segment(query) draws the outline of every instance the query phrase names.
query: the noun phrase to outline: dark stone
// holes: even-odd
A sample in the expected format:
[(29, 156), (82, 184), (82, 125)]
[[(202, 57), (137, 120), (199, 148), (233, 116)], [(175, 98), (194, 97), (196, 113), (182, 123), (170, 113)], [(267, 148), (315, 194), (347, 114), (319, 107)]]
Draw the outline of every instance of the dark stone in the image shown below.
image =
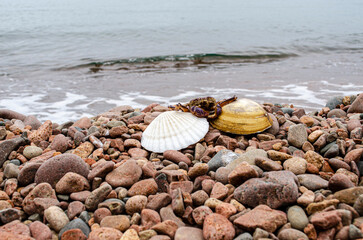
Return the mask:
[(1, 168), (11, 152), (19, 147), (19, 146), (24, 145), (28, 143), (28, 140), (22, 137), (17, 137), (12, 139), (6, 140), (0, 143), (0, 168)]
[(0, 109), (0, 118), (12, 120), (13, 119), (18, 119), (22, 121), (24, 121), (26, 117), (26, 116), (17, 112), (11, 110), (5, 109)]
[(17, 209), (11, 208), (7, 208), (9, 209), (4, 209), (0, 211), (0, 223), (2, 224), (6, 224), (15, 220), (21, 220), (21, 214), (19, 210)]
[(54, 189), (56, 184), (65, 174), (69, 172), (73, 172), (81, 175), (87, 178), (89, 172), (89, 168), (87, 164), (79, 156), (72, 154), (61, 154), (63, 155), (58, 155), (48, 160), (42, 164), (36, 173), (35, 178), (35, 183), (48, 182)]
[(37, 171), (42, 164), (43, 163), (37, 162), (28, 162), (30, 163), (26, 163), (22, 169), (20, 171), (18, 175), (18, 179), (19, 185), (24, 186), (26, 186), (34, 182), (35, 176)]
[(73, 229), (80, 229), (88, 238), (88, 236), (90, 232), (91, 231), (89, 226), (82, 220), (78, 218), (76, 218), (65, 225), (60, 231), (58, 235), (60, 240), (61, 238), (63, 233), (68, 230)]

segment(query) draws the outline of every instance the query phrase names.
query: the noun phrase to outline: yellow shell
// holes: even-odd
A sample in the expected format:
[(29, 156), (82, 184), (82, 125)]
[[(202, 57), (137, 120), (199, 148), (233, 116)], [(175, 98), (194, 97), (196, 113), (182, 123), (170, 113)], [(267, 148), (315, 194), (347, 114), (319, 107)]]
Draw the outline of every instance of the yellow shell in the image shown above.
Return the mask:
[(246, 135), (261, 132), (272, 126), (272, 120), (263, 108), (257, 103), (251, 100), (243, 98), (229, 104), (223, 107), (221, 115), (215, 120), (211, 121), (211, 125), (216, 128), (222, 131), (235, 134), (239, 134)]

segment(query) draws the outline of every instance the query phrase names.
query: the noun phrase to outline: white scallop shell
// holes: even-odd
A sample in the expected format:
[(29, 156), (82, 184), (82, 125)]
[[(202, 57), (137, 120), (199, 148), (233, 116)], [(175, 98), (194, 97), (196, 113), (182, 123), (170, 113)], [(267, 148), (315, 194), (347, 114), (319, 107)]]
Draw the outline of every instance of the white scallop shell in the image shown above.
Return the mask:
[(204, 118), (199, 118), (188, 112), (167, 111), (162, 113), (154, 119), (142, 134), (141, 145), (146, 149), (153, 152), (163, 152), (167, 150), (179, 150), (188, 147), (188, 146), (197, 142), (205, 136), (209, 129), (209, 122)]

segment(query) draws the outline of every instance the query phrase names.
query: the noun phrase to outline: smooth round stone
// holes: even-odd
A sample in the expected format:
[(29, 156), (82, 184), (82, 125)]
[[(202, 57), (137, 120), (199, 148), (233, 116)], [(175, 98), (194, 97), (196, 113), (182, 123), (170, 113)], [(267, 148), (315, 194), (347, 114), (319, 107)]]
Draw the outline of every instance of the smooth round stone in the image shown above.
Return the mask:
[(122, 121), (110, 121), (105, 125), (109, 128), (111, 128), (119, 126), (126, 126), (126, 124)]
[(21, 165), (21, 161), (17, 159), (12, 159), (14, 160), (10, 160), (9, 163), (11, 163), (17, 166), (20, 166)]
[(234, 240), (253, 240), (253, 238), (251, 234), (247, 232), (242, 234), (241, 234), (237, 236)]
[(69, 220), (67, 216), (64, 211), (60, 208), (56, 206), (51, 206), (44, 211), (44, 216), (50, 225), (51, 228), (58, 232), (64, 227), (65, 227)]
[(359, 214), (360, 215), (362, 216), (363, 214), (363, 194), (361, 194), (356, 200), (353, 206), (354, 208)]
[(62, 153), (66, 151), (67, 150), (69, 145), (70, 139), (68, 138), (62, 134), (59, 134), (55, 136), (51, 144), (50, 143), (50, 148), (58, 152), (62, 152)]
[(103, 208), (98, 208), (94, 213), (94, 222), (99, 224), (102, 220), (103, 218), (107, 216), (111, 216), (112, 214), (110, 210), (106, 208), (102, 207)]
[(34, 146), (29, 146), (24, 149), (23, 154), (26, 158), (31, 159), (38, 156), (42, 154), (43, 150), (41, 148)]
[(299, 230), (303, 231), (309, 222), (304, 210), (299, 206), (293, 206), (289, 208), (287, 214), (288, 220), (291, 224), (291, 227)]
[(336, 143), (334, 142), (332, 142), (330, 143), (325, 146), (320, 150), (320, 154), (323, 155)]
[(84, 222), (88, 223), (88, 222), (91, 218), (90, 214), (86, 211), (83, 211), (79, 216), (79, 218), (83, 220)]
[(307, 163), (305, 159), (304, 158), (296, 157), (292, 157), (294, 158), (287, 159), (283, 164), (284, 169), (292, 172), (296, 175), (303, 174), (306, 172), (307, 167)]
[[(338, 170), (340, 168), (344, 168), (348, 170), (351, 170), (351, 167), (347, 163), (342, 160), (340, 160), (336, 158), (332, 158), (328, 160), (329, 165), (335, 170)], [(363, 162), (361, 162), (362, 168), (362, 174), (363, 172)], [(360, 162), (358, 163), (358, 167), (359, 169)]]
[(74, 229), (80, 229), (83, 233), (85, 236), (86, 234), (87, 238), (90, 232), (90, 227), (84, 221), (79, 218), (76, 218), (65, 225), (61, 230), (58, 235), (60, 237), (61, 237), (63, 233), (69, 230)]
[(52, 233), (48, 226), (39, 221), (35, 221), (29, 225), (29, 227), (32, 237), (34, 237), (36, 239), (52, 239)]
[(90, 186), (88, 180), (84, 177), (76, 173), (72, 172), (67, 172), (58, 182), (56, 185), (56, 192), (62, 194), (70, 194), (74, 192), (79, 192), (85, 190), (89, 190)]
[(302, 124), (300, 124), (296, 125), (290, 126), (288, 133), (288, 137), (287, 139), (289, 143), (290, 144), (298, 148), (301, 148), (304, 143), (307, 139), (308, 136), (306, 131), (306, 127)]
[(335, 157), (339, 155), (339, 148), (337, 144), (334, 144), (325, 152), (324, 157), (327, 158), (331, 158)]
[(203, 240), (203, 232), (201, 229), (193, 227), (181, 227), (176, 231), (174, 239), (177, 240), (187, 240), (191, 239), (196, 240)]
[(5, 168), (4, 171), (4, 175), (7, 179), (12, 178), (17, 178), (19, 173), (19, 169), (17, 165), (10, 163), (8, 163)]
[(346, 112), (344, 110), (338, 109), (334, 109), (330, 111), (329, 112), (327, 115), (328, 118), (336, 117), (337, 118), (341, 118), (346, 116)]
[(296, 183), (297, 181), (295, 174), (289, 171), (273, 171), (269, 172), (265, 172), (263, 178), (253, 178), (246, 181), (242, 185), (235, 189), (234, 194), (234, 198), (244, 205), (255, 207), (261, 204), (267, 205), (272, 208), (278, 208), (281, 206), (290, 204), (296, 202), (298, 195), (298, 187)]
[(123, 236), (122, 235), (121, 231), (118, 230), (113, 228), (105, 227), (101, 227), (93, 229), (89, 235), (89, 236), (88, 240), (104, 240), (119, 239)]
[(48, 182), (54, 189), (56, 184), (65, 174), (69, 172), (73, 172), (78, 174), (86, 178), (87, 178), (89, 172), (89, 168), (83, 159), (76, 155), (72, 154), (62, 154), (51, 158), (42, 164), (37, 171), (35, 177), (35, 183)]
[(20, 171), (18, 175), (18, 180), (20, 185), (25, 186), (26, 186), (34, 182), (34, 179), (37, 171), (42, 164), (43, 163), (35, 162), (28, 162), (30, 163), (26, 163)]
[(304, 186), (310, 190), (315, 191), (321, 189), (329, 188), (328, 187), (328, 181), (324, 179), (317, 175), (313, 174), (302, 174), (297, 176), (299, 181), (302, 186)]
[(300, 230), (293, 229), (289, 228), (291, 229), (285, 229), (280, 232), (279, 231), (278, 238), (280, 240), (293, 240), (298, 239), (309, 240), (309, 239), (304, 232), (298, 231)]
[(353, 187), (355, 186), (351, 180), (350, 181), (349, 177), (343, 174), (335, 173), (329, 180), (328, 186), (330, 190), (331, 190), (334, 192), (349, 188)]
[(137, 212), (139, 213), (146, 207), (147, 201), (147, 197), (142, 195), (136, 195), (127, 200), (125, 207), (126, 211), (127, 214), (132, 215)]

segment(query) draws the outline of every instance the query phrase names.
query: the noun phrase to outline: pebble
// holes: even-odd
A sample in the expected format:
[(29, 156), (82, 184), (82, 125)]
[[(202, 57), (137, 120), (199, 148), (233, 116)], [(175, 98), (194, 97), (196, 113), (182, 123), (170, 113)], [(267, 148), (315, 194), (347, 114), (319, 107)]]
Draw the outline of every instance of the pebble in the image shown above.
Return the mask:
[(310, 190), (315, 191), (319, 189), (323, 189), (328, 188), (328, 183), (330, 183), (326, 180), (317, 175), (313, 174), (301, 174), (297, 176), (298, 179), (300, 184), (303, 186), (304, 186)]
[(119, 239), (123, 236), (122, 235), (121, 231), (118, 230), (113, 228), (105, 227), (99, 227), (101, 228), (92, 229), (92, 230), (89, 235), (88, 240), (97, 240), (114, 239)]
[(316, 228), (325, 229), (323, 230), (329, 229), (336, 226), (341, 222), (341, 218), (338, 212), (336, 211), (330, 211), (326, 212), (320, 212), (315, 214), (311, 217), (310, 221)]
[(193, 179), (199, 176), (206, 175), (209, 169), (207, 164), (203, 163), (196, 163), (193, 167), (189, 169), (188, 174), (189, 177)]
[(222, 183), (216, 182), (218, 183), (215, 183), (212, 189), (210, 196), (211, 198), (215, 198), (221, 200), (222, 200), (227, 196), (228, 192), (228, 188), (224, 185)]
[(126, 231), (130, 226), (130, 219), (125, 215), (113, 215), (111, 216), (106, 216), (101, 220), (100, 225), (102, 227), (108, 227), (117, 229), (121, 231), (122, 232)]
[(228, 182), (233, 185), (235, 186), (239, 186), (240, 185), (247, 180), (251, 178), (255, 178), (259, 176), (259, 175), (257, 172), (251, 165), (246, 162), (242, 162), (242, 163), (238, 165), (235, 169), (230, 172), (228, 176)]
[(70, 220), (71, 220), (80, 214), (84, 211), (85, 211), (85, 207), (83, 203), (79, 201), (74, 201), (70, 203), (69, 204), (67, 210), (67, 215)]
[(307, 139), (308, 136), (306, 131), (306, 127), (302, 124), (300, 124), (296, 125), (290, 126), (287, 139), (290, 145), (292, 145), (298, 148), (301, 148), (304, 143)]
[(363, 113), (363, 94), (359, 94), (358, 96), (351, 105), (348, 109), (347, 113)]
[(41, 155), (43, 151), (42, 149), (36, 146), (28, 146), (24, 149), (23, 154), (27, 159), (31, 159), (33, 158)]
[(11, 222), (15, 220), (21, 220), (21, 213), (18, 209), (12, 208), (11, 204), (5, 201), (1, 201), (1, 202), (6, 203), (8, 203), (8, 206), (1, 206), (0, 208), (3, 210), (0, 210), (0, 221), (2, 224), (6, 224)]
[(334, 198), (338, 199), (340, 202), (345, 203), (351, 205), (353, 205), (358, 197), (359, 197), (359, 195), (363, 194), (363, 187), (358, 186), (360, 187), (355, 187), (338, 191), (339, 192), (334, 193)]
[(137, 196), (133, 196), (127, 200), (125, 207), (126, 211), (127, 214), (132, 215), (135, 213), (141, 213), (142, 209), (143, 209), (146, 207), (147, 201), (147, 197), (143, 195), (135, 195)]
[(75, 219), (67, 223), (61, 230), (58, 235), (59, 237), (63, 237), (62, 235), (67, 231), (71, 230), (72, 229), (77, 229), (81, 230), (83, 234), (87, 237), (89, 236), (90, 231), (91, 231), (89, 226), (82, 220), (78, 218)]
[(269, 158), (275, 161), (284, 161), (290, 158), (292, 158), (292, 156), (286, 153), (278, 151), (272, 150), (268, 150), (267, 153)]
[(180, 219), (182, 218), (177, 217), (174, 212), (170, 205), (169, 207), (160, 208), (160, 214), (162, 221), (171, 220), (175, 222), (176, 222), (179, 227), (184, 226), (185, 226), (185, 223)]
[(336, 173), (330, 178), (328, 184), (328, 188), (334, 192), (349, 188), (353, 187), (355, 186), (348, 176), (344, 175), (345, 174)]
[(35, 239), (40, 240), (52, 239), (52, 233), (48, 226), (39, 221), (35, 221), (30, 224), (29, 225), (29, 229), (31, 233), (31, 237), (32, 235)]
[(154, 230), (159, 233), (164, 234), (170, 237), (170, 238), (174, 238), (175, 233), (178, 228), (178, 226), (175, 221), (170, 220), (166, 220), (153, 226), (151, 229)]
[(327, 115), (328, 118), (333, 118), (333, 117), (337, 118), (341, 118), (346, 116), (347, 114), (346, 112), (340, 109), (334, 109), (330, 111), (329, 112)]
[(294, 229), (285, 229), (281, 231), (280, 231), (277, 237), (278, 237), (279, 240), (292, 240), (296, 239), (303, 240), (309, 240), (309, 239), (306, 235), (306, 234), (301, 231)]
[(120, 239), (121, 240), (139, 240), (138, 232), (136, 230), (132, 229), (127, 229), (129, 230), (125, 231), (123, 235)]
[(167, 193), (160, 193), (156, 195), (149, 195), (148, 198), (146, 208), (152, 209), (158, 211), (163, 207), (167, 206), (171, 201), (171, 196)]
[(55, 188), (57, 193), (64, 194), (68, 194), (82, 191), (91, 189), (88, 180), (84, 177), (79, 174), (72, 172), (67, 172), (57, 183)]
[(128, 191), (128, 195), (130, 196), (143, 195), (147, 196), (156, 194), (158, 189), (157, 183), (156, 183), (154, 179), (146, 179), (137, 182), (134, 184), (132, 186)]
[(187, 240), (191, 239), (196, 240), (204, 240), (203, 236), (203, 232), (201, 229), (193, 227), (179, 227), (176, 232), (174, 238), (176, 240)]
[(274, 210), (265, 205), (261, 204), (250, 211), (234, 220), (233, 223), (237, 226), (246, 231), (253, 231), (257, 228), (261, 228), (269, 232), (275, 232), (276, 229), (282, 226), (287, 223), (287, 217), (285, 213), (281, 211)]
[(44, 216), (50, 225), (51, 228), (57, 232), (58, 232), (64, 227), (65, 227), (69, 220), (67, 216), (62, 209), (56, 206), (51, 206), (44, 211)]
[(52, 122), (49, 120), (47, 120), (36, 130), (31, 133), (28, 137), (30, 141), (31, 141), (37, 145), (41, 142), (44, 141), (48, 140), (52, 133)]
[(264, 178), (253, 178), (248, 180), (239, 187), (235, 189), (234, 194), (234, 198), (243, 204), (248, 206), (255, 207), (261, 204), (265, 204), (272, 208), (277, 208), (281, 206), (286, 205), (290, 203), (294, 203), (298, 197), (298, 189), (296, 176), (292, 172), (288, 171), (274, 171), (265, 173)]
[(227, 166), (231, 162), (239, 157), (239, 155), (229, 150), (224, 149), (220, 151), (213, 157), (213, 158), (208, 161), (208, 166), (210, 171), (216, 171), (218, 168)]
[(62, 240), (65, 239), (70, 239), (85, 240), (87, 239), (86, 235), (79, 229), (72, 229), (65, 231), (62, 235)]
[(0, 235), (4, 239), (31, 239), (26, 237), (30, 237), (30, 230), (28, 226), (18, 220), (15, 220), (0, 227), (0, 234), (2, 234), (5, 232), (11, 233), (17, 236), (15, 238), (13, 237), (15, 236), (6, 238), (3, 234), (3, 236)]
[(349, 227), (349, 239), (359, 239), (363, 238), (363, 234), (361, 230), (352, 224), (350, 224)]
[(141, 169), (137, 164), (135, 160), (127, 160), (126, 162), (109, 173), (107, 174), (105, 179), (111, 186), (115, 188), (118, 187), (130, 187), (135, 183), (138, 181), (142, 174), (142, 170)]
[(212, 213), (207, 216), (206, 217), (203, 224), (203, 235), (206, 240), (231, 240), (234, 238), (235, 234), (235, 230), (232, 224), (227, 218), (222, 215), (216, 213)]
[(292, 172), (296, 175), (303, 174), (306, 172), (307, 166), (307, 162), (304, 158), (296, 157), (292, 157), (294, 158), (287, 159), (283, 164), (284, 169)]
[(358, 162), (359, 162), (361, 158), (362, 160), (363, 152), (363, 148), (358, 148), (360, 149), (356, 149), (352, 150), (345, 155), (344, 160), (345, 162), (349, 164), (349, 163), (353, 161), (357, 163)]
[(86, 198), (85, 202), (85, 206), (87, 210), (91, 210), (91, 211), (96, 209), (99, 203), (103, 201), (111, 191), (112, 189), (112, 188), (109, 184), (105, 184), (92, 191), (90, 195)]
[(47, 182), (54, 188), (56, 184), (67, 172), (73, 172), (79, 174), (84, 177), (88, 177), (89, 169), (87, 165), (79, 156), (72, 154), (62, 154), (49, 159), (40, 166), (37, 171), (35, 175), (35, 182), (38, 183)]
[(5, 168), (4, 171), (4, 176), (7, 178), (17, 178), (19, 174), (19, 167), (17, 165), (10, 163), (8, 163)]
[(290, 207), (287, 212), (287, 216), (288, 220), (290, 223), (292, 228), (294, 228), (298, 230), (303, 231), (309, 222), (308, 218), (305, 213), (304, 209), (303, 209), (299, 206), (295, 206), (297, 205)]
[(201, 206), (196, 208), (192, 211), (192, 215), (195, 222), (199, 225), (203, 225), (205, 218), (209, 215), (213, 213), (213, 211), (207, 206)]
[(282, 165), (268, 158), (258, 157), (256, 157), (255, 160), (255, 164), (262, 169), (266, 171), (278, 171), (283, 169)]
[(72, 153), (78, 156), (83, 159), (88, 158), (93, 151), (94, 149), (94, 145), (92, 143), (88, 142), (83, 142), (85, 143), (81, 143)]

